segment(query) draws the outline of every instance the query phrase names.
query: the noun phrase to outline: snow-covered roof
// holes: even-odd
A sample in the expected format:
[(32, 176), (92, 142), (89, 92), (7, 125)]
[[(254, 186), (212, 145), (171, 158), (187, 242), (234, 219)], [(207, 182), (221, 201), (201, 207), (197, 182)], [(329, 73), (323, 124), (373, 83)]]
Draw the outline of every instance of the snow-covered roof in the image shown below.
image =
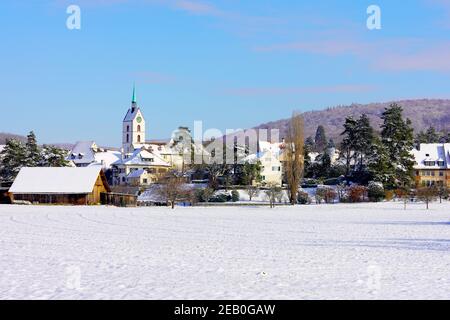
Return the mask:
[(118, 161), (113, 164), (120, 165), (120, 164), (129, 165), (133, 165), (154, 166), (161, 166), (170, 167), (170, 164), (164, 160), (159, 156), (144, 149), (137, 149), (126, 159)]
[(67, 158), (67, 160), (73, 161), (73, 163), (78, 164), (88, 164), (94, 162), (95, 160), (94, 152), (93, 147), (95, 146), (95, 142), (93, 141), (78, 141), (72, 149)]
[(138, 169), (140, 170), (135, 170), (129, 173), (127, 177), (128, 178), (138, 178), (147, 171), (143, 170), (145, 169)]
[[(420, 150), (414, 149), (412, 152), (414, 156), (416, 162), (415, 169), (450, 169), (450, 143), (444, 143), (446, 144), (438, 143), (431, 144), (420, 144)], [(429, 166), (430, 162), (434, 162), (434, 165)], [(443, 161), (443, 164), (438, 163)], [(427, 165), (424, 164), (427, 162)]]
[(96, 181), (101, 171), (101, 166), (93, 166), (91, 167), (25, 167), (21, 169), (9, 191), (12, 193), (27, 194), (84, 194), (92, 192)]
[(104, 168), (110, 168), (112, 164), (116, 162), (121, 159), (121, 153), (118, 151), (113, 151), (107, 150), (109, 151), (102, 152), (98, 152), (94, 154), (95, 164), (100, 164)]
[(4, 145), (0, 145), (0, 152), (2, 152), (6, 146)]
[(128, 110), (123, 121), (126, 122), (133, 121), (139, 114), (143, 118), (142, 112), (141, 111), (137, 104), (133, 103), (133, 104)]

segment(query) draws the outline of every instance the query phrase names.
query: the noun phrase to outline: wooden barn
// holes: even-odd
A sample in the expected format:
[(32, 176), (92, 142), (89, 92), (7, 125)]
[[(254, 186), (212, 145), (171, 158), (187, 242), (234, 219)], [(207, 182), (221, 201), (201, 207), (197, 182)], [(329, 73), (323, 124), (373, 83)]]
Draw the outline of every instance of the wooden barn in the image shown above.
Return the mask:
[(55, 204), (86, 205), (100, 204), (102, 199), (101, 194), (110, 192), (110, 188), (108, 184), (104, 173), (101, 166), (93, 166), (89, 167), (26, 167), (21, 169), (14, 182), (9, 190), (11, 201), (28, 201), (32, 203)]

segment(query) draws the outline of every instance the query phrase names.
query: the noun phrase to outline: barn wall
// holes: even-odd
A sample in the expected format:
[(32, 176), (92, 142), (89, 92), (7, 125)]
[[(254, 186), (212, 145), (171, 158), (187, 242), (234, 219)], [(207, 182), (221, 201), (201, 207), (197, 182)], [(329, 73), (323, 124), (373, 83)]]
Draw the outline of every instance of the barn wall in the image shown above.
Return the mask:
[(81, 205), (87, 205), (87, 195), (85, 194), (26, 194), (13, 194), (13, 199), (16, 200), (30, 201), (31, 203), (48, 204), (60, 204)]
[(101, 195), (102, 193), (106, 193), (108, 191), (105, 185), (104, 179), (102, 179), (101, 175), (99, 175), (96, 181), (92, 192), (88, 196), (88, 204), (92, 205), (93, 204), (100, 204), (101, 202)]

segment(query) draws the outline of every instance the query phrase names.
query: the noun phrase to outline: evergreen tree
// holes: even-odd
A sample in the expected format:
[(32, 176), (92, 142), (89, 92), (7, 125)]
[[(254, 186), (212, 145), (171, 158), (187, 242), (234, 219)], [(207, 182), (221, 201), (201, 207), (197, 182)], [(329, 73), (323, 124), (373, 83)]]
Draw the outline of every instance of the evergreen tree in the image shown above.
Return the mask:
[(386, 146), (385, 147), (378, 136), (374, 141), (373, 145), (371, 146), (371, 150), (369, 164), (369, 169), (371, 173), (372, 177), (374, 181), (381, 182), (385, 186), (389, 185), (391, 181), (395, 180), (395, 173), (393, 172), (388, 154), (388, 150)]
[(355, 136), (356, 134), (355, 149), (356, 153), (359, 154), (359, 170), (360, 172), (364, 170), (366, 156), (371, 152), (371, 147), (373, 143), (374, 139), (374, 132), (369, 119), (366, 114), (363, 114), (357, 122)]
[(350, 175), (351, 166), (353, 161), (357, 155), (355, 150), (357, 149), (357, 128), (358, 122), (351, 115), (345, 119), (344, 127), (344, 131), (340, 134), (344, 136), (343, 140), (341, 144), (341, 158), (345, 158), (346, 172), (346, 176)]
[(421, 144), (422, 143), (439, 143), (440, 139), (440, 135), (439, 134), (434, 127), (430, 126), (426, 131), (426, 132), (421, 131), (416, 135), (415, 142), (417, 146)]
[(327, 143), (328, 143), (326, 136), (324, 127), (321, 125), (319, 125), (316, 131), (315, 140), (315, 151), (320, 153), (321, 152), (327, 147)]
[(3, 181), (13, 181), (22, 167), (26, 166), (26, 148), (23, 143), (18, 140), (14, 139), (8, 140), (4, 149), (0, 155), (1, 162), (0, 169), (0, 179)]
[(413, 170), (414, 160), (411, 151), (414, 145), (413, 130), (410, 119), (403, 120), (402, 115), (403, 110), (398, 104), (393, 104), (388, 108), (386, 108), (381, 117), (383, 120), (381, 136), (381, 144), (386, 147), (386, 154), (389, 162), (387, 170), (389, 180), (386, 187), (389, 188), (396, 188), (409, 185), (412, 183), (413, 177)]
[(36, 140), (36, 137), (33, 131), (32, 131), (28, 134), (27, 138), (26, 147), (26, 165), (29, 167), (34, 167), (38, 166), (41, 160), (41, 153)]
[(311, 153), (314, 149), (315, 151), (315, 143), (313, 137), (309, 136), (305, 141), (304, 147), (307, 148)]
[(40, 166), (45, 167), (63, 167), (68, 166), (68, 162), (66, 159), (67, 153), (65, 150), (49, 145), (44, 145), (42, 152), (42, 156), (40, 164)]
[(336, 147), (336, 145), (333, 139), (331, 137), (328, 142), (327, 147), (329, 149), (335, 149)]

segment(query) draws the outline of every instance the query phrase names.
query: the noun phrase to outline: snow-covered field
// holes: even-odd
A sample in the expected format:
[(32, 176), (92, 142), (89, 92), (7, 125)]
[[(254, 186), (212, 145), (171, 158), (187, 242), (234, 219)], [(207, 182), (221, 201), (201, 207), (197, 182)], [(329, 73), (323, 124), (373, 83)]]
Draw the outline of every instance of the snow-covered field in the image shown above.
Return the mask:
[(331, 205), (268, 208), (252, 207), (177, 208), (173, 210), (153, 207), (142, 208), (21, 206), (0, 205), (0, 299), (7, 299), (224, 299), (450, 299), (450, 203), (441, 204), (433, 203), (428, 213), (422, 204), (411, 205), (405, 212), (401, 203), (384, 203), (380, 204)]

